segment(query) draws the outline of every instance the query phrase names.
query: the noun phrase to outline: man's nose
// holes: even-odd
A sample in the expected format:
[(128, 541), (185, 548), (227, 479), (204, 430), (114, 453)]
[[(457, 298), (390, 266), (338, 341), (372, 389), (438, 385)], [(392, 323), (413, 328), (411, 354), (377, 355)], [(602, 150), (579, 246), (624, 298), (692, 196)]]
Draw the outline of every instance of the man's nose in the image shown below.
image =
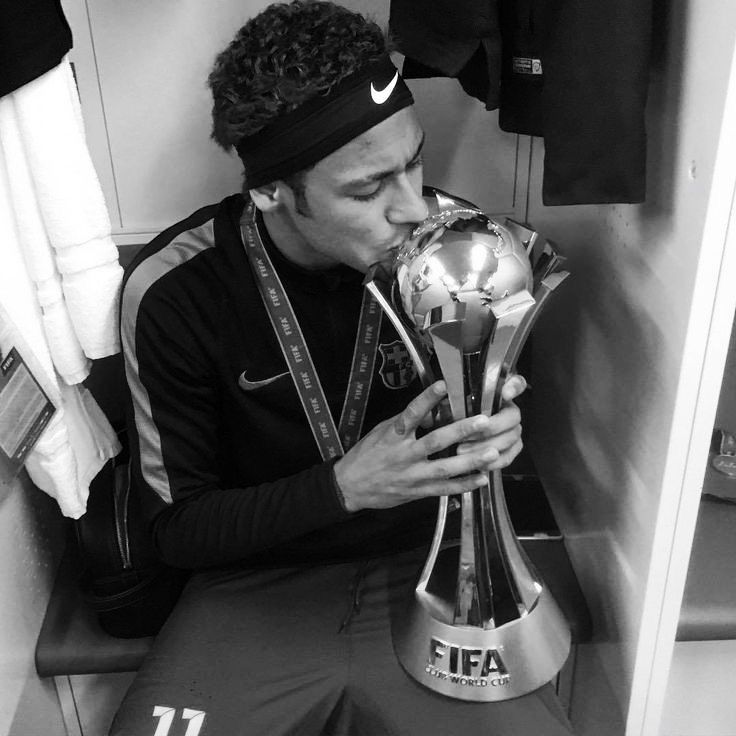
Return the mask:
[(387, 213), (387, 219), (394, 225), (420, 223), (428, 217), (428, 207), (421, 194), (421, 185), (418, 191), (408, 176), (404, 175), (399, 177), (396, 183), (396, 190)]

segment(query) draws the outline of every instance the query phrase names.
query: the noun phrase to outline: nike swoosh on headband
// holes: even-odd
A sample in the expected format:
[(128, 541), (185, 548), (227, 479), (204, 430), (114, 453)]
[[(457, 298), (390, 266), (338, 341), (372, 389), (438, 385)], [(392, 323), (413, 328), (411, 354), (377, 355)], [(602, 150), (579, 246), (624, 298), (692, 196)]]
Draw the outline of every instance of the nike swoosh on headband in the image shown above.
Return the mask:
[(398, 80), (398, 70), (389, 83), (381, 90), (377, 90), (372, 82), (370, 88), (371, 98), (376, 104), (381, 105), (389, 98)]

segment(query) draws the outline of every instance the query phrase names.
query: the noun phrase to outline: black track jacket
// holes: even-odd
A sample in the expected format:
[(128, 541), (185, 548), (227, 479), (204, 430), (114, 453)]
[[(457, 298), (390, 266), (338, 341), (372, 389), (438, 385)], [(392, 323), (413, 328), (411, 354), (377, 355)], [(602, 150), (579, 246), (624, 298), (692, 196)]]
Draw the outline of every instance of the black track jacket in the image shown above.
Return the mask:
[[(242, 564), (250, 567), (335, 562), (410, 548), (431, 538), (438, 502), (431, 498), (388, 510), (347, 513), (338, 500), (331, 463), (322, 461), (253, 277), (241, 239), (239, 223), (244, 204), (241, 194), (200, 210), (161, 234), (140, 252), (126, 273), (121, 308), (121, 332), (127, 377), (132, 400), (129, 422), (133, 491), (138, 495), (159, 556), (171, 565), (191, 569)], [(312, 356), (333, 416), (338, 422), (348, 380), (363, 291), (361, 274), (344, 266), (314, 273), (288, 262), (270, 242), (266, 246), (288, 294)], [(389, 321), (384, 317), (363, 432), (402, 410), (421, 388), (418, 379), (396, 370), (403, 348)]]

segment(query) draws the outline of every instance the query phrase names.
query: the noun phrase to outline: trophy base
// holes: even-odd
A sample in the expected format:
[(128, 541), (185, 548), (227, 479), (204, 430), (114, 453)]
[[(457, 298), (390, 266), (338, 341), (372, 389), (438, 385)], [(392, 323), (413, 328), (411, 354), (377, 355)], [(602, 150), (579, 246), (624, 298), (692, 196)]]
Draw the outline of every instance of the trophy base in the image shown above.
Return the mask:
[(408, 614), (394, 630), (394, 646), (398, 659), (408, 674), (430, 689), (449, 697), (473, 702), (491, 702), (507, 700), (527, 694), (552, 680), (564, 664), (569, 653), (571, 637), (567, 622), (547, 588), (543, 588), (535, 605), (527, 615), (493, 629), (448, 624), (437, 620), (423, 604), (421, 591), (416, 591)]

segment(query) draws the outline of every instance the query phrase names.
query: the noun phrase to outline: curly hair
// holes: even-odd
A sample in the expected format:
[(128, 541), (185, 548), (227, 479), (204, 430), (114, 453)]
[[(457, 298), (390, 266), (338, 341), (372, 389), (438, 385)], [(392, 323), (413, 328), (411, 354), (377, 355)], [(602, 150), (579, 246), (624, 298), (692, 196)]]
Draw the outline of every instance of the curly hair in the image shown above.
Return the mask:
[(279, 3), (269, 6), (240, 29), (228, 47), (218, 55), (207, 81), (214, 99), (212, 137), (223, 149), (228, 150), (244, 137), (256, 133), (271, 121), (292, 110), (316, 95), (328, 93), (334, 85), (364, 65), (377, 59), (390, 48), (379, 26), (359, 14), (329, 2), (301, 0), (288, 3)]

